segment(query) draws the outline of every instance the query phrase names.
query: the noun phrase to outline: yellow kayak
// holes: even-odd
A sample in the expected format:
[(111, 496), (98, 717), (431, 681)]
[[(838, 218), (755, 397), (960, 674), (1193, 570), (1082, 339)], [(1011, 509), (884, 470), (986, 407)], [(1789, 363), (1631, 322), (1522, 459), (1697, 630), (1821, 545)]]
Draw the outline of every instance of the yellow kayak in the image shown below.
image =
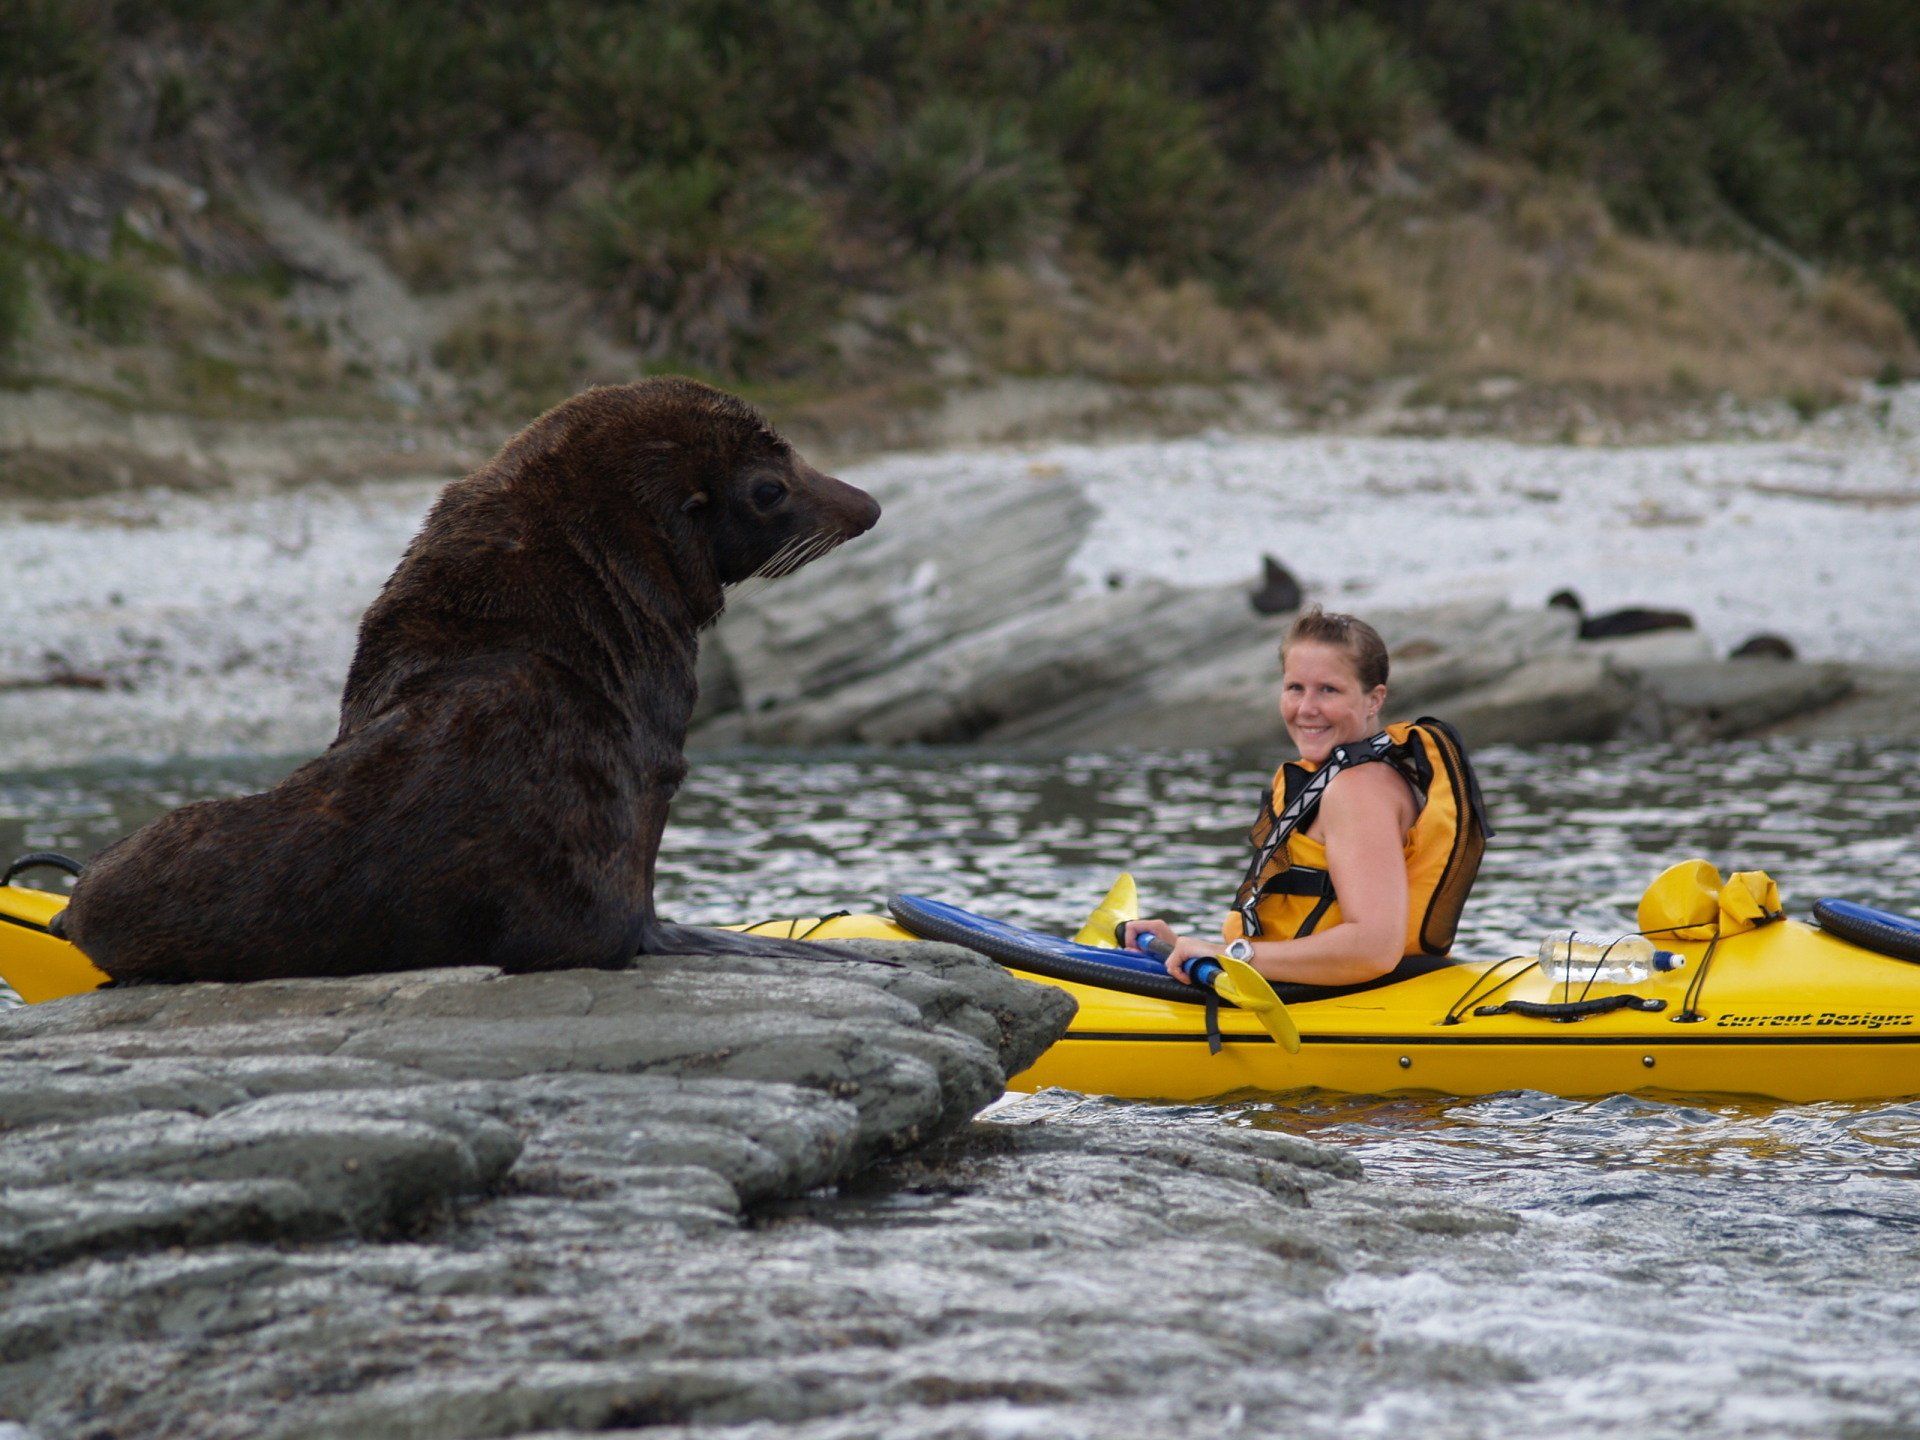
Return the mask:
[(10, 884), (0, 885), (0, 984), (0, 999), (9, 990), (25, 1003), (38, 1003), (98, 988), (108, 980), (75, 946), (46, 932), (48, 922), (67, 905), (64, 896)]
[[(1670, 941), (1685, 964), (1627, 987), (1553, 985), (1529, 957), (1455, 963), (1431, 961), (1385, 983), (1318, 997), (1300, 987), (1280, 987), (1301, 1046), (1291, 1055), (1256, 1015), (1224, 1005), (1214, 1008), (1211, 1038), (1207, 1007), (1009, 965), (1017, 974), (1067, 990), (1080, 1006), (1069, 1033), (1011, 1085), (1024, 1091), (1051, 1085), (1119, 1097), (1188, 1100), (1313, 1087), (1360, 1093), (1423, 1091), (1470, 1095), (1521, 1088), (1578, 1097), (1641, 1090), (1768, 1096), (1791, 1101), (1850, 1100), (1920, 1095), (1920, 966), (1819, 927), (1786, 919), (1719, 938)], [(76, 949), (44, 929), (65, 900), (51, 893), (0, 885), (0, 976), (29, 1004), (93, 989), (106, 979)], [(869, 914), (783, 920), (733, 928), (802, 939), (923, 939), (886, 916)], [(1089, 939), (1125, 916), (1110, 896)], [(1631, 1003), (1608, 1009), (1616, 995), (1630, 995)]]
[[(1468, 1096), (1522, 1088), (1575, 1097), (1647, 1090), (1763, 1096), (1798, 1102), (1889, 1098), (1920, 1094), (1920, 967), (1790, 918), (1718, 939), (1662, 942), (1686, 963), (1631, 986), (1552, 984), (1530, 957), (1448, 963), (1351, 993), (1300, 999), (1301, 987), (1279, 987), (1302, 1044), (1290, 1055), (1251, 1014), (1222, 1006), (1217, 1010), (1218, 1048), (1210, 1043), (1204, 1007), (1008, 967), (1071, 993), (1080, 1007), (1067, 1035), (1010, 1085), (1028, 1092), (1048, 1085), (1126, 1098), (1190, 1101), (1311, 1087), (1356, 1093), (1424, 1091)], [(818, 938), (914, 938), (888, 916), (849, 916), (752, 926), (755, 931)], [(1597, 1010), (1624, 993), (1659, 1009), (1631, 1006), (1564, 1019), (1568, 1006)], [(1689, 1019), (1688, 989), (1698, 981)]]

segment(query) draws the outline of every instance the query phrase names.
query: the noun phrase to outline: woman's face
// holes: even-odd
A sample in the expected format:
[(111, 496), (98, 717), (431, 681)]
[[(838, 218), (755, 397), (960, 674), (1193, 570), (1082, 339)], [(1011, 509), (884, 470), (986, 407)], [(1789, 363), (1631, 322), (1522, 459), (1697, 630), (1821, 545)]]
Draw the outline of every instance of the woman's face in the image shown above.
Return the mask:
[(1289, 648), (1284, 664), (1280, 708), (1285, 728), (1304, 761), (1317, 765), (1325, 761), (1335, 746), (1364, 738), (1379, 730), (1379, 718), (1387, 692), (1385, 685), (1364, 689), (1350, 657), (1342, 647), (1316, 641), (1300, 641)]

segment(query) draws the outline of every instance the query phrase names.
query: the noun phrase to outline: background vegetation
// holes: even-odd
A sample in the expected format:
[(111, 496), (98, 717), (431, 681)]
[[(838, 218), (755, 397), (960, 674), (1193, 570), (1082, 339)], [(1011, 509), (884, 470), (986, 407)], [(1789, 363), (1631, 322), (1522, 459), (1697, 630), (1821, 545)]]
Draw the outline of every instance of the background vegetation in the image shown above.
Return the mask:
[[(1603, 350), (1614, 330), (1673, 330), (1664, 384), (1702, 383), (1704, 319), (1689, 297), (1732, 271), (1663, 272), (1653, 247), (1704, 247), (1793, 273), (1855, 276), (1920, 325), (1920, 9), (1906, 0), (1281, 0), (1259, 5), (1155, 0), (559, 0), (507, 5), (468, 0), (10, 0), (0, 13), (0, 180), (141, 148), (212, 187), (263, 147), (341, 205), (411, 242), (420, 283), (458, 281), (469, 258), (430, 222), (454, 194), (484, 193), (534, 219), (551, 266), (593, 292), (622, 338), (656, 361), (732, 376), (816, 373), (822, 328), (861, 290), (914, 295), (896, 322), (941, 327), (1011, 368), (1150, 369), (1158, 341), (1129, 314), (1187, 334), (1183, 356), (1225, 373), (1315, 364), (1375, 370), (1480, 348), (1479, 369), (1551, 365), (1575, 320)], [(38, 273), (65, 319), (117, 343), (142, 333), (155, 309), (137, 236), (77, 259), (12, 225), (0, 230), (0, 350), (19, 347), (32, 322), (24, 276)], [(1021, 330), (1061, 268), (1099, 318), (1045, 335)], [(1911, 351), (1845, 287), (1808, 292), (1825, 321), (1848, 320), (1887, 356)], [(449, 337), (446, 355), (492, 355), (514, 329), (495, 312), (485, 333)], [(1786, 334), (1800, 322), (1785, 310), (1749, 321)], [(1476, 307), (1511, 308), (1526, 305), (1489, 333)]]

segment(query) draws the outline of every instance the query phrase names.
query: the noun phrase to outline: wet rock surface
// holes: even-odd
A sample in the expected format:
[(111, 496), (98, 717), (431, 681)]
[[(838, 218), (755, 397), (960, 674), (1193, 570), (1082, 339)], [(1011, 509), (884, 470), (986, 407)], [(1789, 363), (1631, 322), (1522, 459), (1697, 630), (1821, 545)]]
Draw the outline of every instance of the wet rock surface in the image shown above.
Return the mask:
[(1299, 1429), (1302, 1396), (1351, 1392), (1354, 1365), (1446, 1378), (1476, 1364), (1470, 1352), (1382, 1340), (1327, 1299), (1327, 1286), (1358, 1263), (1401, 1267), (1436, 1235), (1505, 1235), (1514, 1222), (1491, 1211), (1418, 1201), (1367, 1185), (1345, 1153), (1288, 1135), (1214, 1125), (1144, 1127), (1124, 1108), (1070, 1098), (1019, 1101), (972, 1119), (1066, 1025), (1072, 1002), (947, 946), (873, 946), (873, 963), (650, 961), (632, 972), (506, 977), (487, 971), (112, 991), (15, 1012), (0, 1022), (0, 1415), (34, 1437), (460, 1437), (572, 1434), (1173, 1434), (1231, 1424)]
[[(144, 1407), (122, 1402), (154, 1377), (116, 1350), (160, 1345), (159, 1371), (228, 1328), (254, 1329), (256, 1277), (279, 1276), (288, 1315), (336, 1311), (331, 1289), (374, 1273), (435, 1295), (479, 1267), (509, 1300), (519, 1293), (516, 1265), (473, 1259), (497, 1234), (540, 1254), (600, 1236), (616, 1246), (657, 1230), (685, 1238), (733, 1228), (752, 1208), (848, 1180), (879, 1158), (954, 1132), (1065, 1028), (1072, 1001), (948, 947), (865, 945), (870, 958), (828, 961), (650, 958), (627, 971), (508, 976), (480, 969), (329, 980), (111, 990), (9, 1013), (0, 1022), (0, 1293), (0, 1415), (28, 1419), (40, 1434), (97, 1434), (93, 1421), (112, 1415), (108, 1433), (209, 1434), (191, 1375)], [(435, 1237), (431, 1262), (405, 1244)], [(272, 1356), (252, 1353), (245, 1366), (273, 1371)]]

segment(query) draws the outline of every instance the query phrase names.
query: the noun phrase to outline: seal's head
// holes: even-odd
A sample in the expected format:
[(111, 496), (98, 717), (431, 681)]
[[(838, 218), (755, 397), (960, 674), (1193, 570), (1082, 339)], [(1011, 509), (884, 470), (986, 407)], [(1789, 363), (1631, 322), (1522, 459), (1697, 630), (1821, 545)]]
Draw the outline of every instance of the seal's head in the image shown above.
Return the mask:
[(710, 415), (702, 464), (684, 471), (688, 484), (679, 509), (708, 531), (719, 582), (729, 586), (753, 576), (775, 577), (791, 573), (840, 544), (866, 532), (879, 520), (880, 506), (868, 494), (814, 468), (744, 402), (722, 392), (708, 391), (716, 411)]
[(638, 543), (643, 532), (668, 539), (688, 588), (719, 590), (753, 576), (783, 576), (873, 527), (881, 509), (868, 494), (810, 466), (753, 406), (727, 393), (688, 378), (660, 378), (589, 390), (560, 405), (522, 432), (503, 452), (514, 488), (552, 517), (584, 516), (604, 540), (617, 540), (623, 531)]

